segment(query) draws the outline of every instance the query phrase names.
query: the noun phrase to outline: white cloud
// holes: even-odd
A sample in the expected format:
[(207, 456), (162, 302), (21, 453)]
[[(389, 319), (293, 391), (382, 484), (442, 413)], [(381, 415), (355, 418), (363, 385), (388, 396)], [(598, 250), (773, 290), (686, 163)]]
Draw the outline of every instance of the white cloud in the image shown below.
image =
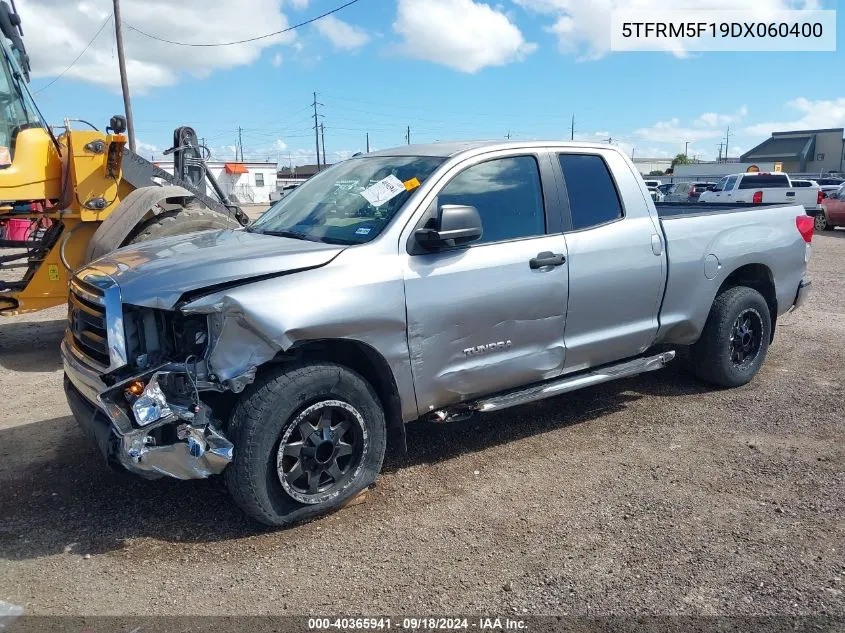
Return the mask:
[(750, 126), (745, 129), (747, 134), (768, 136), (774, 131), (781, 131), (838, 127), (845, 127), (845, 98), (838, 98), (834, 100), (810, 100), (803, 97), (799, 97), (787, 103), (786, 106), (801, 113), (800, 118), (793, 120), (761, 123)]
[[(130, 25), (158, 37), (177, 41), (202, 43), (230, 41), (284, 29), (289, 25), (287, 18), (280, 10), (279, 0), (182, 0), (177, 3), (149, 2), (145, 0), (123, 0), (121, 6), (129, 83), (133, 92), (142, 93), (152, 88), (176, 84), (183, 73), (204, 77), (217, 70), (253, 63), (265, 47), (294, 42), (296, 35), (291, 33), (233, 46), (217, 47), (185, 47), (154, 41), (133, 30)], [(30, 0), (19, 4), (24, 27), (34, 32), (49, 33), (50, 37), (30, 37), (26, 41), (35, 77), (50, 77), (61, 73), (83, 49), (113, 9), (110, 0), (90, 0), (82, 2), (69, 2), (65, 0)], [(111, 19), (78, 62), (64, 76), (119, 90), (118, 64), (114, 46), (114, 28)]]
[(339, 19), (332, 15), (330, 15), (314, 23), (316, 30), (330, 41), (336, 48), (344, 50), (355, 50), (365, 45), (369, 42), (370, 38), (366, 31), (356, 26), (351, 25)]
[(405, 39), (400, 49), (408, 56), (444, 65), (462, 72), (473, 73), (487, 66), (500, 66), (521, 60), (536, 49), (536, 44), (526, 42), (519, 28), (503, 13), (486, 4), (469, 0), (398, 0), (398, 14), (392, 28)]
[(735, 114), (721, 114), (713, 112), (708, 112), (699, 116), (692, 124), (698, 127), (723, 127), (732, 123), (736, 123), (746, 117), (748, 113), (747, 106), (742, 105)]
[(271, 65), (275, 67), (280, 67), (283, 61), (282, 55), (280, 53), (276, 53), (271, 60)]
[[(555, 21), (547, 30), (557, 36), (560, 51), (577, 54), (583, 59), (598, 59), (610, 52), (611, 32), (611, 12), (618, 9), (636, 10), (653, 14), (657, 19), (667, 8), (667, 2), (660, 0), (513, 0), (525, 9), (552, 16)], [(673, 11), (690, 9), (690, 22), (700, 21), (700, 9), (755, 11), (756, 18), (771, 17), (778, 11), (791, 8), (817, 8), (817, 0), (769, 0), (762, 4), (757, 0), (677, 0), (669, 6)], [(667, 37), (665, 50), (681, 57), (685, 56), (683, 45)]]
[(144, 142), (145, 141), (138, 140), (136, 144), (137, 151), (140, 155), (145, 156), (158, 154), (162, 151), (157, 145)]
[(734, 114), (724, 114), (713, 112), (704, 113), (693, 120), (692, 125), (685, 125), (677, 118), (657, 122), (652, 126), (635, 130), (635, 134), (641, 138), (653, 142), (678, 144), (688, 142), (692, 143), (707, 139), (719, 138), (723, 136), (725, 126), (739, 122), (748, 115), (748, 108), (743, 104)]
[(301, 10), (307, 8), (309, 4), (309, 0), (289, 0), (290, 3), (293, 9), (297, 10)]
[(276, 151), (279, 152), (286, 150), (288, 147), (287, 143), (282, 139), (278, 139), (274, 141), (272, 148)]

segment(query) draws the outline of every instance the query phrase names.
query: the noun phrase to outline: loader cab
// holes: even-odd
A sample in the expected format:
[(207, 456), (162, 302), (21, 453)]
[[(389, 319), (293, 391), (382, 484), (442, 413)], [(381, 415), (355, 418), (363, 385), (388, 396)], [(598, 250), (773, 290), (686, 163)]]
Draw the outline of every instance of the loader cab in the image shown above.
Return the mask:
[(27, 75), (20, 65), (18, 59), (22, 56), (25, 60), (25, 54), (15, 53), (4, 37), (0, 39), (0, 98), (0, 169), (8, 168), (11, 164), (15, 153), (17, 137), (20, 132), (27, 129), (40, 128), (46, 133), (47, 126), (38, 112), (25, 80)]

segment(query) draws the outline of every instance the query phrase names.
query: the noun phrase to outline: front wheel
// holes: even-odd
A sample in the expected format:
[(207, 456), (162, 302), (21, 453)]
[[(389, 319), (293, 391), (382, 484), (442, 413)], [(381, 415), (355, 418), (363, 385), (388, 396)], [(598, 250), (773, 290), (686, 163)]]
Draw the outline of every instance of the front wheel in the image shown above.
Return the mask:
[(280, 368), (248, 388), (236, 406), (229, 429), (229, 436), (235, 446), (233, 461), (225, 472), (226, 483), (232, 497), (247, 514), (267, 525), (283, 526), (337, 509), (374, 481), (381, 468), (386, 442), (386, 429), (384, 413), (378, 398), (364, 378), (344, 367), (329, 363), (315, 363)]
[(756, 375), (765, 359), (771, 337), (771, 318), (768, 305), (760, 292), (748, 287), (736, 286), (722, 291), (715, 299), (700, 339), (692, 348), (692, 358), (695, 372), (699, 378), (712, 384), (727, 387), (736, 387), (746, 384)]

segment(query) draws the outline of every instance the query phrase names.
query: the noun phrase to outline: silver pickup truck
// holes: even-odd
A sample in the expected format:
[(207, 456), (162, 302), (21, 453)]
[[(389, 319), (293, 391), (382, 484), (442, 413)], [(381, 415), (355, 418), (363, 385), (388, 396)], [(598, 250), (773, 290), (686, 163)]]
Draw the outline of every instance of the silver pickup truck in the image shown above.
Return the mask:
[(269, 525), (283, 525), (336, 508), (373, 482), (382, 465), (388, 430), (404, 440), (404, 424), (419, 419), (445, 421), (522, 404), (664, 366), (681, 346), (690, 346), (693, 371), (710, 384), (735, 388), (750, 381), (764, 361), (779, 316), (801, 304), (811, 284), (805, 275), (814, 223), (801, 206), (666, 205), (657, 210), (633, 164), (613, 146), (557, 142), (408, 145), (347, 160), (310, 179), (245, 229), (199, 233), (140, 244), (116, 251), (78, 271), (71, 285), (68, 329), (62, 345), (67, 398), (76, 417), (112, 465), (145, 477), (199, 478), (222, 473), (233, 498), (248, 514)]

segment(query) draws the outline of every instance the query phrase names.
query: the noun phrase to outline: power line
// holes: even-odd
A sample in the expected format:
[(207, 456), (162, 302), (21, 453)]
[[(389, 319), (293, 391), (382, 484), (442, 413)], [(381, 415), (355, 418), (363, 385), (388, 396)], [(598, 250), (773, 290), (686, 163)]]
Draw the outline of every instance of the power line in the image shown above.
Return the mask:
[(74, 66), (90, 47), (97, 38), (113, 16), (110, 14), (105, 20), (85, 47), (75, 59), (58, 75), (46, 85), (35, 91), (34, 94), (37, 94), (45, 90), (54, 84)]
[(310, 24), (335, 13), (345, 8), (358, 2), (360, 0), (350, 0), (344, 4), (322, 14), (284, 29), (263, 35), (236, 41), (217, 43), (189, 43), (170, 40), (150, 34), (125, 22), (126, 27), (148, 38), (162, 42), (174, 45), (193, 47), (207, 47), (228, 46), (252, 42), (282, 34)]

